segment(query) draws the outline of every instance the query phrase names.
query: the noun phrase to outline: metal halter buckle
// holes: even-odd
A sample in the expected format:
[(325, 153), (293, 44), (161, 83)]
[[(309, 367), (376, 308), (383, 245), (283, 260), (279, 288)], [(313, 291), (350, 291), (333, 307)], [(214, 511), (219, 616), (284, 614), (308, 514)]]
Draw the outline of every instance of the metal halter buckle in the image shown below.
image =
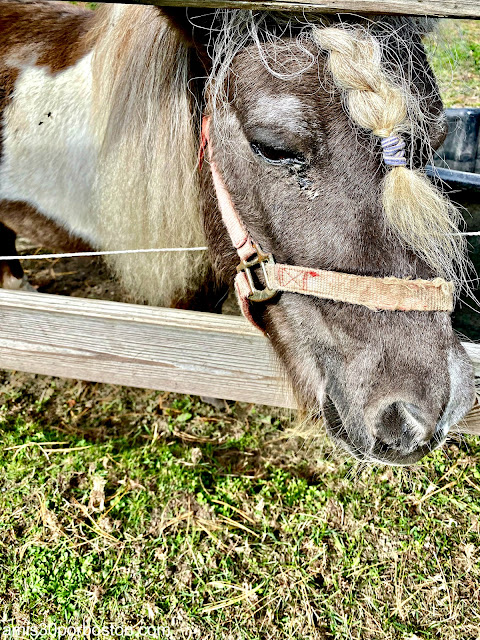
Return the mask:
[[(275, 262), (272, 254), (264, 254), (258, 246), (259, 245), (253, 244), (256, 252), (252, 258), (241, 261), (237, 268), (238, 273), (244, 270), (251, 290), (247, 300), (254, 302), (262, 302), (272, 298), (279, 292), (271, 287), (265, 267), (265, 263), (275, 264)], [(267, 285), (264, 289), (260, 290), (256, 288), (252, 275), (251, 269), (257, 265), (261, 265), (262, 271)]]

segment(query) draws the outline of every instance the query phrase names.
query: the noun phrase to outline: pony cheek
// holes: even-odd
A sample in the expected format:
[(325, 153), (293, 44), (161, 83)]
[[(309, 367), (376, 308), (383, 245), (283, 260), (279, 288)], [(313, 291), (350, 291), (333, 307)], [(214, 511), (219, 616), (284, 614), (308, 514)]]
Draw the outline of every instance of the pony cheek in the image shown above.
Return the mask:
[(332, 342), (331, 337), (314, 302), (306, 297), (284, 292), (270, 304), (263, 305), (264, 311), (259, 321), (264, 323), (266, 335), (272, 343), (276, 356), (281, 363), (294, 390), (297, 403), (311, 415), (318, 417), (326, 397), (326, 391), (330, 377), (327, 370), (329, 358), (326, 351), (335, 352), (334, 361), (342, 360)]

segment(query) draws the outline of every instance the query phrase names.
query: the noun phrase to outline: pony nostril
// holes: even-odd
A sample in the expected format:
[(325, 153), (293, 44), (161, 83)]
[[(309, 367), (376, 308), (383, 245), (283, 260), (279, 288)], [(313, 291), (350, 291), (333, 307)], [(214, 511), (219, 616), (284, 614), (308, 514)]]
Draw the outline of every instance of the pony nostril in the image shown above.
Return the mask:
[(373, 429), (371, 434), (382, 444), (394, 448), (398, 448), (401, 441), (405, 426), (405, 421), (400, 414), (397, 403), (393, 403), (386, 408), (378, 415)]
[(416, 433), (419, 443), (422, 444), (429, 442), (434, 435), (440, 417), (440, 413), (432, 414), (428, 414), (415, 405), (408, 403), (401, 403), (400, 408), (409, 426), (410, 430)]
[(434, 418), (425, 414), (418, 406), (409, 403), (395, 402), (384, 409), (377, 417), (372, 434), (377, 439), (377, 444), (398, 450), (399, 452), (408, 453), (430, 441), (435, 432), (438, 416)]
[(419, 423), (423, 422), (422, 411), (419, 407), (411, 403), (401, 403), (401, 408), (408, 418), (410, 418)]

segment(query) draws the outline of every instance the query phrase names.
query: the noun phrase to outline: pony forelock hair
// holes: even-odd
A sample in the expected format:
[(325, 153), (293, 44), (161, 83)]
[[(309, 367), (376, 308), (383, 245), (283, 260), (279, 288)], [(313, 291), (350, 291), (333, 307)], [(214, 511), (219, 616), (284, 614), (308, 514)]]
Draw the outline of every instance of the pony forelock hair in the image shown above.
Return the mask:
[[(347, 111), (353, 122), (382, 139), (397, 134), (410, 136), (412, 140), (419, 140), (428, 151), (428, 135), (419, 98), (413, 94), (400, 70), (393, 78), (382, 66), (382, 54), (380, 41), (369, 32), (367, 28), (340, 25), (333, 27), (313, 29), (313, 37), (322, 49), (328, 52), (328, 67), (338, 88), (343, 92)], [(461, 218), (458, 210), (430, 181), (423, 172), (409, 167), (397, 166), (387, 169), (383, 184), (383, 207), (387, 223), (395, 232), (404, 245), (410, 248), (438, 274), (462, 284), (468, 264), (465, 255), (465, 242), (457, 229)]]
[[(189, 90), (189, 50), (157, 8), (115, 5), (101, 9), (103, 13), (98, 24), (99, 35), (94, 49), (93, 70), (94, 83), (93, 120), (99, 141), (100, 153), (94, 200), (99, 222), (98, 235), (102, 246), (107, 250), (202, 246), (206, 244), (200, 210), (200, 191), (197, 167), (197, 137), (192, 100)], [(137, 254), (134, 261), (128, 256), (109, 256), (110, 264), (136, 300), (159, 305), (168, 305), (199, 284), (209, 264), (205, 252), (182, 252), (171, 254)]]
[[(304, 44), (311, 39), (311, 31), (313, 24), (324, 24), (328, 17), (318, 14), (311, 14), (308, 18), (304, 15), (288, 12), (248, 11), (244, 10), (217, 9), (214, 23), (218, 26), (212, 31), (209, 52), (211, 60), (211, 69), (206, 85), (207, 102), (214, 118), (228, 108), (231, 79), (231, 66), (236, 55), (247, 46), (254, 45), (257, 53), (265, 67), (274, 77), (290, 80), (293, 76), (300, 75), (316, 61), (315, 57)], [(277, 60), (271, 58), (267, 52), (267, 45), (283, 46), (288, 48), (289, 55), (283, 65)], [(308, 63), (292, 72), (289, 62), (297, 63), (299, 54), (304, 54)], [(296, 32), (296, 37), (285, 45), (284, 38), (292, 35), (293, 27)], [(273, 20), (279, 28), (279, 33), (272, 33), (270, 26)]]

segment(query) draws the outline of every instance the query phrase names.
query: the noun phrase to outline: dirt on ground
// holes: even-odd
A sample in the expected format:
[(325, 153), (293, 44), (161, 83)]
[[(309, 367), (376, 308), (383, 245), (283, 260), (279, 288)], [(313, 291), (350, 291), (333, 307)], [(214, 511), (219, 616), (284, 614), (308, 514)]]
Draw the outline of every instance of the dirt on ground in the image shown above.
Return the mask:
[[(31, 285), (41, 293), (45, 293), (87, 298), (93, 298), (121, 302), (134, 302), (134, 300), (112, 276), (105, 263), (101, 257), (75, 257), (43, 260), (30, 260), (22, 263), (25, 272)], [(27, 254), (46, 253), (44, 250), (31, 244), (28, 240), (20, 239), (16, 242), (19, 254)]]

